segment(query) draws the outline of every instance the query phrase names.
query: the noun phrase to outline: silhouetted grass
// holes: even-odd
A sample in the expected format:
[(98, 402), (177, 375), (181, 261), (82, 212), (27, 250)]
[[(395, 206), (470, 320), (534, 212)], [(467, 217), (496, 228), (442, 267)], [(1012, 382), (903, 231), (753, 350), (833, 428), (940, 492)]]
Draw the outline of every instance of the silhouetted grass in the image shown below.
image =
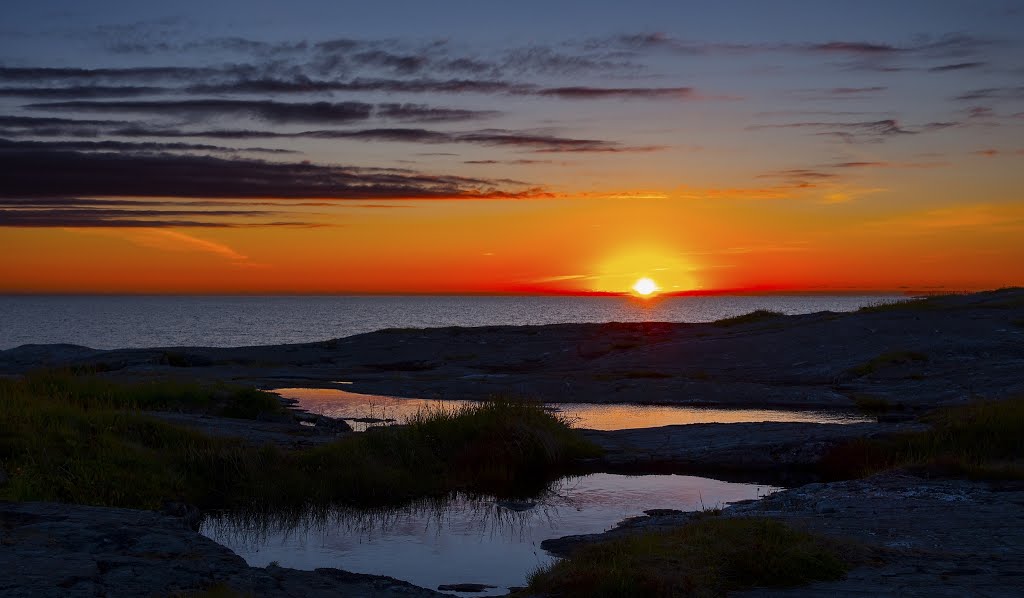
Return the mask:
[(125, 409), (121, 405), (192, 404), (185, 396), (158, 394), (161, 401), (152, 398), (150, 385), (118, 386), (115, 393), (93, 392), (91, 384), (109, 390), (105, 383), (90, 381), (56, 383), (34, 379), (0, 381), (0, 465), (10, 476), (8, 484), (0, 489), (0, 499), (57, 501), (121, 507), (158, 508), (166, 501), (182, 501), (204, 508), (298, 509), (312, 505), (382, 505), (458, 491), (512, 494), (527, 486), (540, 487), (577, 458), (594, 455), (596, 451), (562, 420), (533, 404), (498, 401), (452, 410), (430, 410), (402, 425), (349, 436), (327, 445), (295, 452), (274, 446), (254, 447), (232, 439), (208, 437)]
[(127, 384), (64, 370), (44, 370), (31, 373), (17, 384), (25, 393), (88, 409), (110, 409), (187, 412), (246, 419), (290, 419), (290, 414), (275, 394), (246, 387), (211, 384), (206, 385), (167, 380)]
[(933, 427), (923, 432), (903, 434), (883, 439), (861, 439), (836, 447), (822, 461), (822, 470), (831, 477), (857, 477), (895, 468), (910, 468), (932, 473), (987, 479), (1024, 479), (1024, 398), (977, 402), (963, 406), (939, 409), (921, 419)]
[(673, 530), (638, 533), (619, 539), (583, 547), (569, 557), (535, 573), (531, 578), (527, 592), (553, 596), (626, 597), (717, 597), (733, 591), (756, 587), (782, 587), (843, 578), (848, 567), (837, 543), (792, 528), (771, 519), (707, 517)]
[(738, 325), (764, 321), (784, 316), (781, 312), (766, 310), (757, 310), (746, 314), (722, 319), (712, 322), (712, 325), (722, 327), (730, 327)]
[(917, 311), (930, 310), (939, 308), (939, 304), (935, 301), (933, 297), (925, 298), (911, 298), (903, 299), (893, 302), (875, 304), (862, 307), (856, 311), (859, 313), (879, 313), (909, 311)]

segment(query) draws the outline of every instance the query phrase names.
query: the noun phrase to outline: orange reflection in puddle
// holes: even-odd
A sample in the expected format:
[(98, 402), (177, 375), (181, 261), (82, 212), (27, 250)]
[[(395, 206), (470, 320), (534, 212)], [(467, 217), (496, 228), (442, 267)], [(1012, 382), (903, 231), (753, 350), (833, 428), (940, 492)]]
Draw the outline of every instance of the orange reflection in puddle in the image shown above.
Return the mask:
[[(840, 411), (807, 411), (764, 409), (731, 409), (662, 405), (573, 403), (549, 403), (548, 407), (567, 418), (575, 427), (602, 430), (628, 429), (690, 424), (764, 422), (793, 422), (847, 424), (876, 421), (860, 414)], [(298, 400), (298, 406), (309, 412), (337, 418), (359, 418), (390, 419), (400, 422), (422, 410), (441, 408), (449, 409), (474, 404), (474, 401), (418, 399), (356, 393), (338, 389), (308, 388), (281, 388), (273, 390), (283, 397)], [(356, 431), (365, 429), (369, 423), (350, 421)], [(387, 422), (369, 422), (370, 426)]]

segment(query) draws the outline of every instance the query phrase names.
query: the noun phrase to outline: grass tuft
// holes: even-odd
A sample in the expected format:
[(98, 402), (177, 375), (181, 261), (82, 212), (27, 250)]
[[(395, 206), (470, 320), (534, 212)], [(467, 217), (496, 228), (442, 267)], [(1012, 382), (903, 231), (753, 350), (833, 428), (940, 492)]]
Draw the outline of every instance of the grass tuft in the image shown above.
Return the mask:
[(780, 312), (768, 310), (757, 310), (746, 314), (722, 319), (712, 322), (712, 325), (720, 327), (729, 327), (768, 320), (784, 316), (784, 314)]
[(924, 298), (913, 298), (903, 299), (892, 302), (879, 303), (862, 307), (856, 313), (880, 313), (910, 311), (922, 311), (938, 309), (939, 305), (934, 299), (934, 297), (926, 297)]
[(933, 427), (923, 432), (904, 434), (882, 439), (860, 439), (835, 447), (821, 463), (823, 473), (833, 478), (859, 477), (895, 468), (910, 468), (926, 472), (982, 479), (1024, 479), (1024, 398), (981, 401), (962, 406), (939, 409), (922, 418)]
[(531, 577), (528, 592), (556, 596), (627, 597), (701, 597), (724, 596), (727, 592), (756, 587), (784, 587), (843, 578), (848, 567), (839, 545), (826, 539), (793, 529), (774, 520), (761, 518), (729, 518), (707, 517), (673, 530), (649, 532), (583, 547), (569, 557), (537, 572)]
[(455, 409), (433, 409), (419, 413), (403, 425), (345, 437), (331, 444), (304, 450), (285, 450), (275, 446), (254, 447), (232, 439), (210, 437), (145, 416), (130, 409), (196, 403), (189, 386), (184, 393), (168, 394), (168, 386), (116, 385), (97, 379), (70, 381), (58, 375), (0, 381), (0, 466), (11, 478), (0, 490), (0, 499), (53, 501), (134, 508), (158, 508), (166, 501), (184, 502), (206, 508), (297, 509), (320, 505), (370, 506), (400, 503), (417, 498), (444, 495), (454, 490), (512, 495), (524, 488), (538, 489), (580, 457), (594, 456), (598, 450), (571, 429), (567, 422), (543, 410), (539, 404), (498, 401)]

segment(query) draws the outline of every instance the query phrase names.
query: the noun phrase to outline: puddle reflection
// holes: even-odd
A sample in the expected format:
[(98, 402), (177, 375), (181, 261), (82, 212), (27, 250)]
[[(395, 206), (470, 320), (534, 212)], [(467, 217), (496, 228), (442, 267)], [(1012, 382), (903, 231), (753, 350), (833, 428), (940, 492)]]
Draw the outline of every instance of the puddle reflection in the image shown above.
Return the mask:
[(498, 586), (490, 595), (505, 594), (508, 587), (524, 585), (529, 573), (555, 559), (540, 548), (541, 541), (564, 535), (602, 532), (626, 518), (650, 509), (697, 510), (764, 496), (780, 488), (764, 485), (732, 483), (692, 476), (668, 475), (629, 476), (603, 473), (559, 480), (543, 495), (528, 501), (511, 502), (456, 494), (445, 500), (425, 501), (398, 509), (313, 511), (297, 517), (248, 515), (243, 513), (220, 514), (206, 519), (201, 532), (236, 552), (252, 565), (263, 566), (275, 561), (282, 566), (303, 569), (334, 567), (354, 572), (387, 575), (429, 588), (452, 583), (483, 583)]
[[(845, 424), (876, 421), (857, 412), (833, 411), (810, 411), (759, 409), (730, 409), (661, 405), (572, 403), (548, 403), (548, 408), (568, 418), (575, 427), (604, 430), (642, 428), (681, 424), (761, 422), (797, 422)], [(400, 422), (422, 410), (440, 407), (453, 408), (474, 404), (474, 401), (416, 399), (362, 394), (339, 389), (305, 388), (278, 388), (273, 391), (284, 397), (298, 401), (298, 406), (312, 413), (348, 420), (355, 430), (362, 431), (369, 426), (386, 424), (390, 420)]]

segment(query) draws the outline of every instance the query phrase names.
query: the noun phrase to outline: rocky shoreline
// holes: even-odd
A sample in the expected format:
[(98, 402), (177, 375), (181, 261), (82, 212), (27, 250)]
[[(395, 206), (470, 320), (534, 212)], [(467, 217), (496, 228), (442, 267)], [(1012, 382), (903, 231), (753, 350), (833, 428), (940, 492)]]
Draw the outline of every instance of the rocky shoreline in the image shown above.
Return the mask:
[[(626, 402), (737, 407), (848, 408), (863, 401), (899, 414), (894, 423), (830, 424), (796, 423), (700, 424), (643, 429), (581, 432), (605, 451), (602, 457), (580, 465), (591, 470), (641, 472), (660, 468), (722, 476), (743, 472), (761, 476), (813, 468), (832, 447), (849, 441), (923, 429), (913, 415), (931, 407), (1024, 393), (1024, 290), (1015, 289), (961, 296), (940, 297), (921, 303), (848, 314), (824, 313), (717, 324), (626, 324), (390, 330), (320, 343), (260, 347), (139, 349), (103, 351), (69, 345), (25, 346), (0, 352), (0, 375), (16, 376), (41, 367), (77, 367), (119, 380), (173, 379), (223, 381), (269, 388), (288, 386), (333, 387), (396, 396), (482, 399), (496, 394), (561, 402)], [(933, 479), (892, 472), (863, 480), (805, 485), (724, 509), (724, 517), (767, 516), (829, 536), (855, 539), (878, 555), (878, 566), (857, 568), (843, 581), (795, 589), (751, 592), (751, 596), (1012, 596), (1024, 585), (1024, 484)], [(442, 594), (393, 579), (326, 569), (300, 571), (278, 567), (257, 568), (191, 529), (188, 508), (178, 517), (152, 512), (44, 503), (0, 503), (0, 563), (7, 574), (0, 582), (3, 596), (173, 596), (222, 584), (254, 596), (436, 596)], [(149, 413), (156, 418), (211, 434), (296, 449), (326, 443), (352, 430), (344, 422), (293, 410), (295, 421), (238, 420), (187, 413)], [(578, 545), (640, 531), (682, 525), (693, 515), (659, 510), (602, 534), (549, 540), (543, 548), (566, 555)]]
[(1011, 289), (968, 295), (935, 297), (921, 302), (850, 313), (822, 313), (705, 324), (644, 323), (578, 324), (387, 330), (316, 343), (232, 348), (181, 347), (148, 349), (97, 350), (71, 345), (28, 345), (0, 352), (0, 375), (15, 375), (41, 367), (94, 368), (107, 376), (126, 379), (174, 378), (235, 382), (269, 388), (292, 386), (338, 388), (354, 392), (416, 398), (475, 399), (509, 395), (553, 402), (635, 403), (733, 407), (852, 408), (862, 399), (910, 411), (982, 397), (1024, 393), (1024, 325), (1024, 289)]
[[(860, 480), (812, 484), (781, 491), (758, 500), (735, 504), (722, 510), (721, 517), (770, 517), (804, 530), (862, 545), (872, 556), (873, 565), (854, 568), (844, 580), (788, 589), (760, 589), (736, 595), (753, 597), (800, 598), (833, 596), (934, 597), (984, 596), (989, 597), (1018, 596), (1024, 580), (1024, 514), (1024, 481), (987, 482), (952, 479), (930, 479), (903, 473), (887, 473)], [(606, 533), (552, 539), (542, 543), (543, 549), (565, 557), (581, 546), (635, 533), (677, 527), (700, 515), (675, 511), (651, 511), (646, 516), (629, 519)]]

